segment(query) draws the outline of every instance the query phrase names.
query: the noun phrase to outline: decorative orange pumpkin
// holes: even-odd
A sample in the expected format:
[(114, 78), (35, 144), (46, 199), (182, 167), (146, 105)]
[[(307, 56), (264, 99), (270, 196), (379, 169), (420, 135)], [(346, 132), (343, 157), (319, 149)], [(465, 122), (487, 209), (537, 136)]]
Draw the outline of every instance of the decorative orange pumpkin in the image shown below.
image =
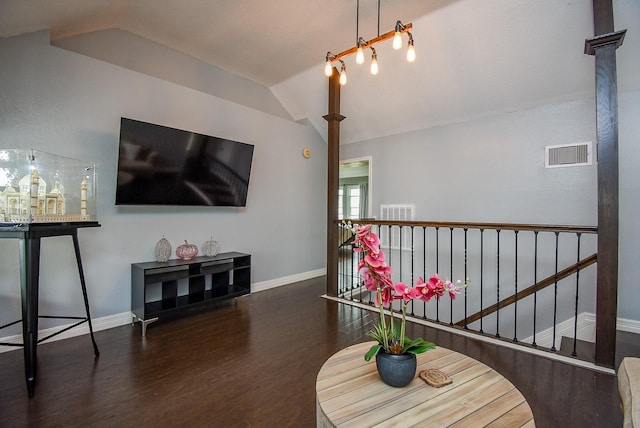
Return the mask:
[(185, 239), (185, 243), (177, 247), (176, 251), (176, 255), (180, 258), (184, 260), (189, 260), (194, 257), (198, 254), (198, 247), (193, 244), (189, 244)]

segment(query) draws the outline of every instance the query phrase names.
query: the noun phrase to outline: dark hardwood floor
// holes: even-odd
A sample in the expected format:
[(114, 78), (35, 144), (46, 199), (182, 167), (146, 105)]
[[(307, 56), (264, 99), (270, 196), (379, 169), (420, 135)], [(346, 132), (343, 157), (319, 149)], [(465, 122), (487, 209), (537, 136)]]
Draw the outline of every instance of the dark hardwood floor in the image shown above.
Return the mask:
[[(365, 334), (375, 322), (377, 314), (320, 298), (326, 286), (323, 277), (241, 297), (236, 303), (222, 304), (214, 310), (151, 325), (145, 338), (141, 337), (140, 326), (123, 326), (95, 334), (102, 355), (95, 360), (89, 336), (84, 336), (41, 344), (38, 348), (38, 379), (34, 398), (28, 399), (24, 378), (22, 349), (0, 354), (0, 427), (315, 427), (315, 380), (320, 367), (331, 354), (351, 344), (368, 340)], [(617, 427), (622, 425), (616, 377), (489, 344), (414, 324), (409, 333), (471, 356), (494, 368), (518, 387), (530, 404), (538, 427)]]

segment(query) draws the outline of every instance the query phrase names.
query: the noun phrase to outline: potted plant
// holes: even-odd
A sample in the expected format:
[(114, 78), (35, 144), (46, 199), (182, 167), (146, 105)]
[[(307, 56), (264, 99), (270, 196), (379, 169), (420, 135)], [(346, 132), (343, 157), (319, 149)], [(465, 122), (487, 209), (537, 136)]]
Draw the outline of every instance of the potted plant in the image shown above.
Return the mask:
[[(416, 369), (416, 356), (430, 349), (434, 349), (436, 345), (421, 338), (411, 339), (406, 336), (406, 312), (409, 301), (416, 300), (429, 301), (433, 298), (439, 299), (447, 293), (452, 300), (469, 284), (469, 278), (464, 282), (459, 280), (453, 283), (447, 279), (443, 280), (436, 273), (426, 282), (420, 277), (413, 287), (401, 282), (392, 282), (392, 268), (386, 264), (384, 252), (380, 248), (379, 238), (372, 230), (371, 224), (357, 227), (354, 243), (354, 251), (364, 253), (357, 267), (366, 289), (375, 293), (375, 305), (379, 309), (380, 319), (374, 330), (367, 334), (377, 342), (363, 357), (369, 362), (375, 355), (378, 371), (385, 382), (393, 386), (405, 386), (414, 378)], [(401, 301), (401, 321), (398, 323), (395, 317), (392, 302), (397, 300)], [(386, 307), (390, 313), (388, 320), (385, 311)]]

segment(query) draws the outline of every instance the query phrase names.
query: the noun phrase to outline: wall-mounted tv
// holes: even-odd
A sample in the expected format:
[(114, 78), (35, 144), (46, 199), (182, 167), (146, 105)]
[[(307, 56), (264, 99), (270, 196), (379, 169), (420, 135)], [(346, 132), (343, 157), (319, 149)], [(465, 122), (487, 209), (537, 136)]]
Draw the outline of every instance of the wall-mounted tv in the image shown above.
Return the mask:
[(222, 206), (245, 207), (246, 203), (254, 146), (249, 144), (144, 122), (123, 117), (121, 120), (117, 174), (116, 205), (137, 205)]

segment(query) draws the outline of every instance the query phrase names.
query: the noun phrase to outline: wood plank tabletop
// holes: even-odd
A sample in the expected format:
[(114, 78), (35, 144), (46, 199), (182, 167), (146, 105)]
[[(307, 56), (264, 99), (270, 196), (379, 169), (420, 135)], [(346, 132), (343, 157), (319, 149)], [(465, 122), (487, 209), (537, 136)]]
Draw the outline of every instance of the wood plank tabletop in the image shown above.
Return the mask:
[[(535, 427), (532, 411), (522, 394), (508, 380), (486, 365), (465, 355), (440, 347), (417, 356), (418, 366), (415, 379), (406, 387), (394, 388), (384, 383), (378, 375), (374, 358), (369, 362), (364, 361), (364, 355), (375, 342), (365, 342), (348, 347), (331, 356), (320, 369), (316, 384), (317, 427), (408, 427), (412, 426), (431, 427)], [(417, 376), (420, 371), (428, 368), (438, 368), (453, 380), (452, 384), (438, 388), (432, 387)]]

